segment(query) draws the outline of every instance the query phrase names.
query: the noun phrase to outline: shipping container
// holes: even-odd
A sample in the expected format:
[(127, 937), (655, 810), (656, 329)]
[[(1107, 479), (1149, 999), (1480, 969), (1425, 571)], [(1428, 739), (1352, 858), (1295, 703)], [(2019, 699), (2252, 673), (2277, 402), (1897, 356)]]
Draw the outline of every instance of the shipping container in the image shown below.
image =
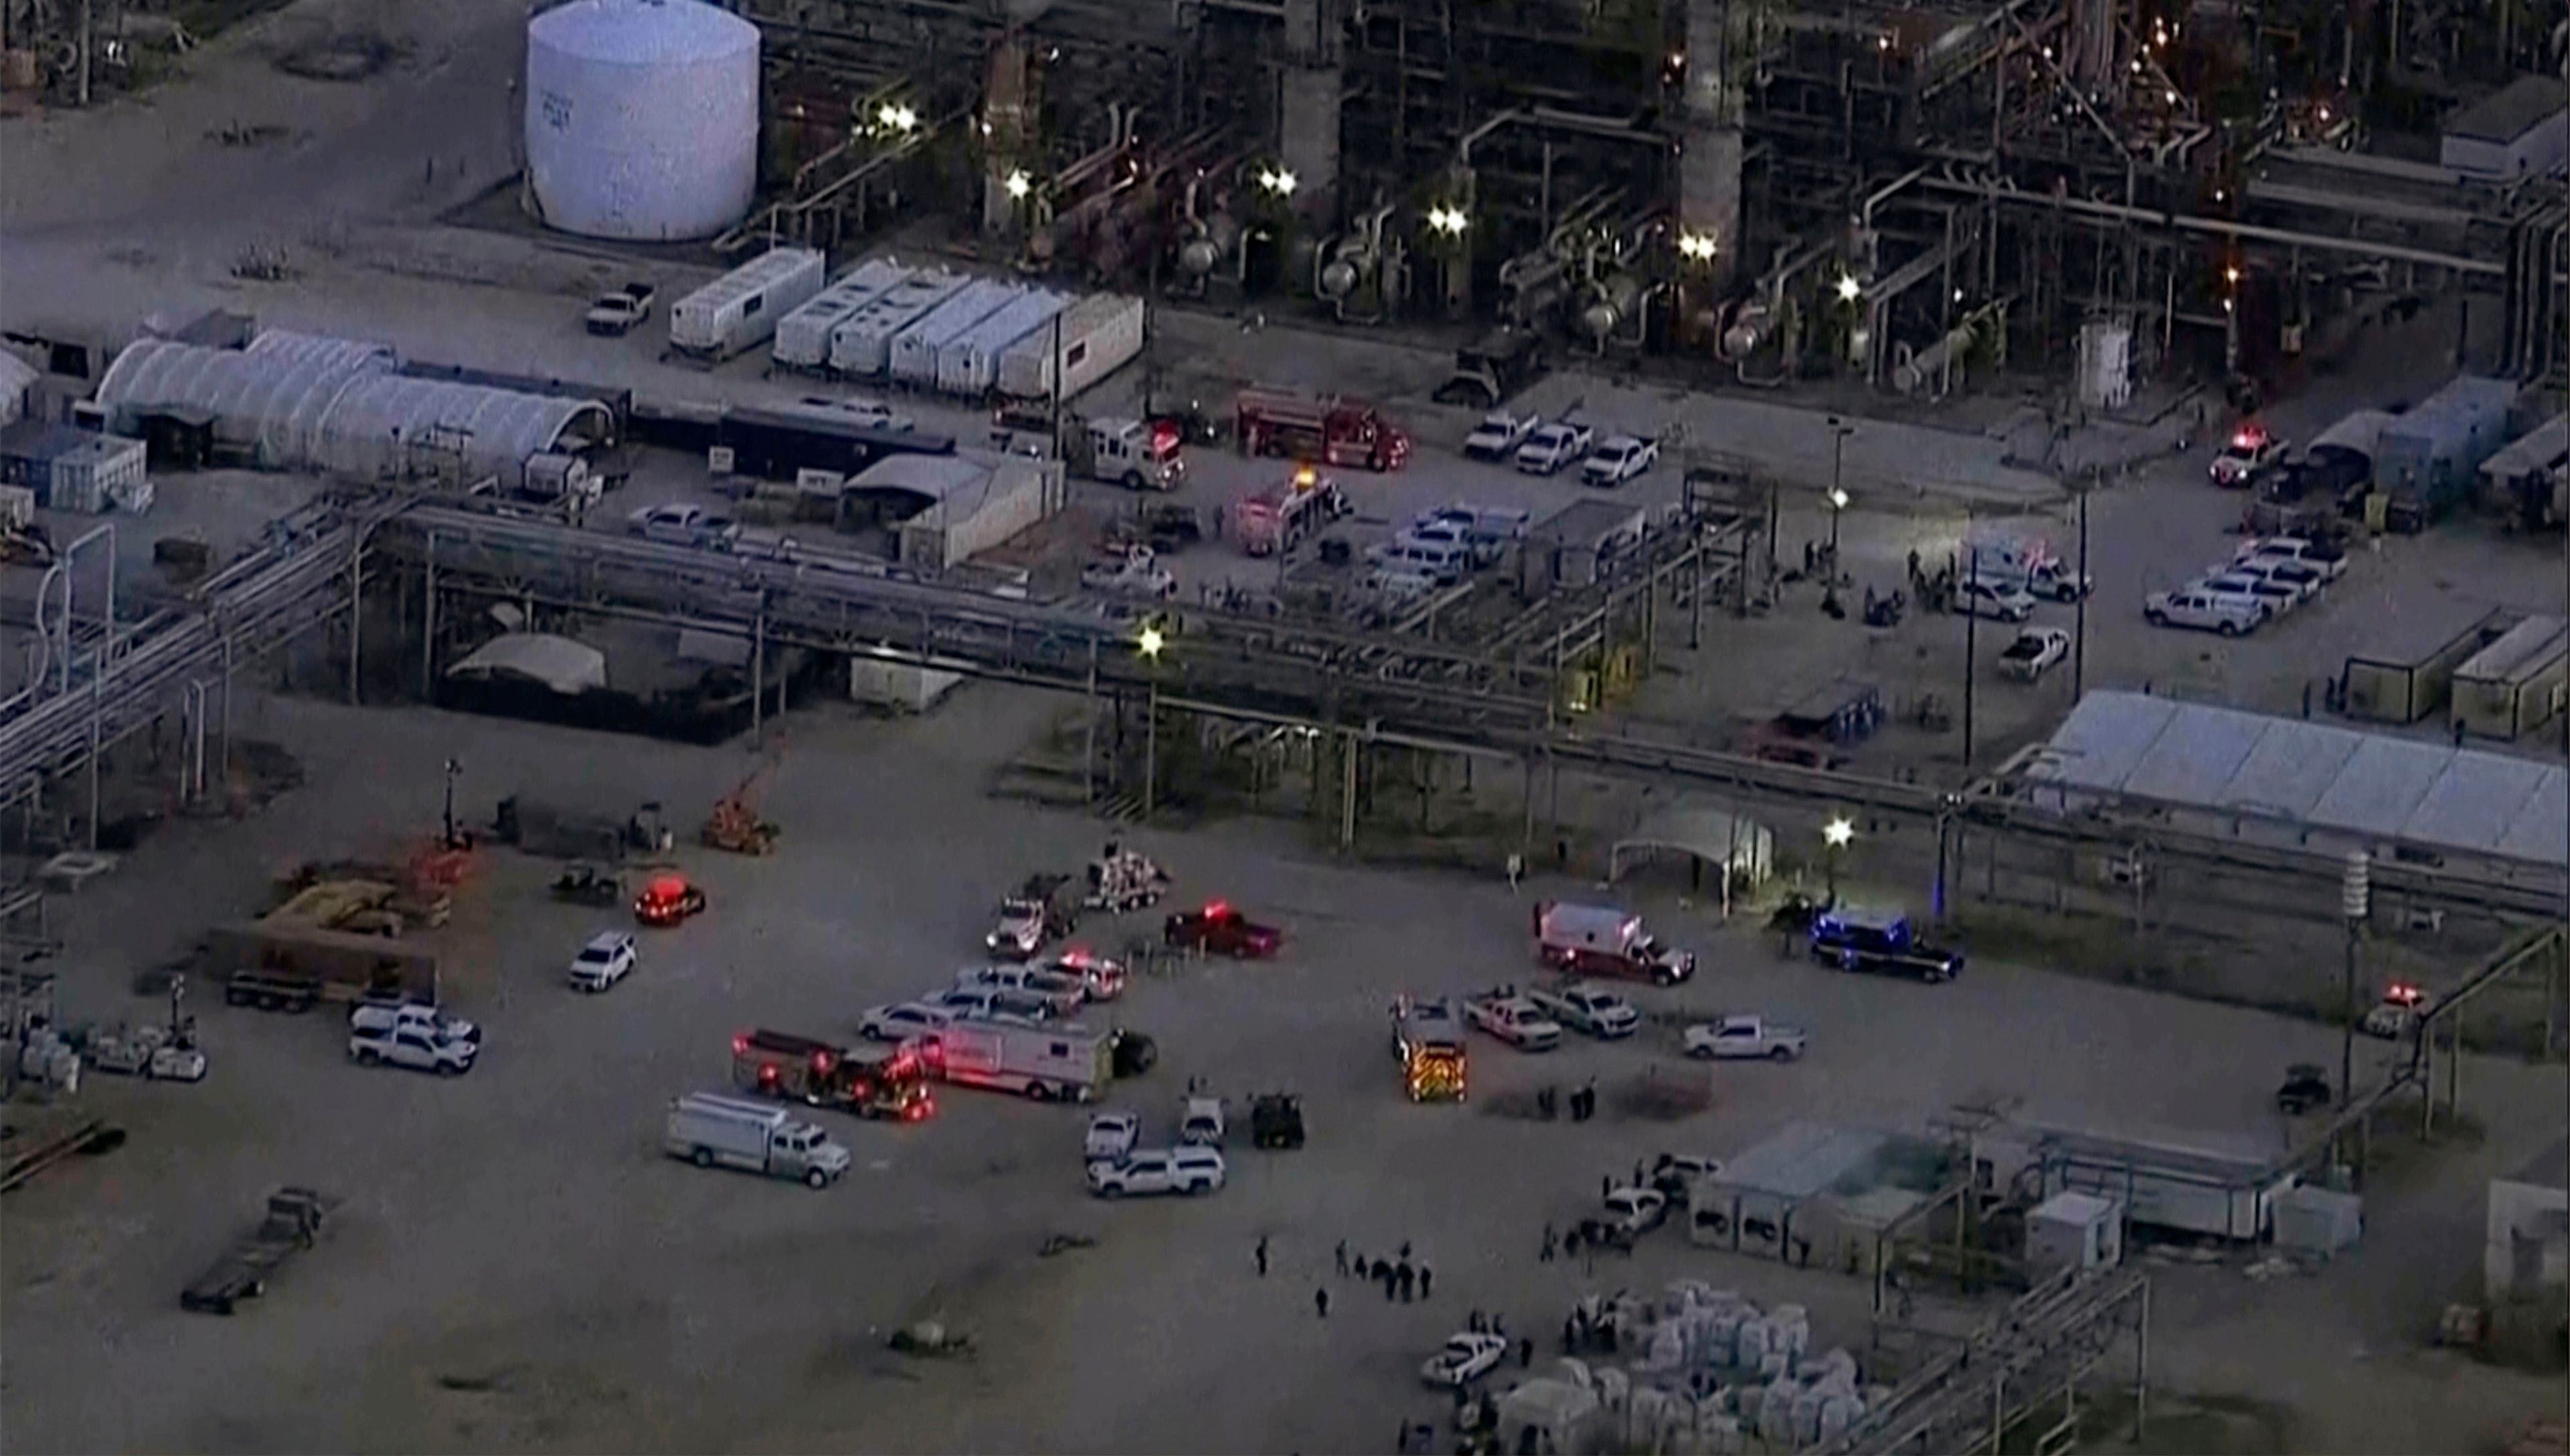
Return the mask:
[(1037, 290), (1021, 296), (971, 328), (941, 351), (937, 368), (937, 387), (944, 393), (979, 399), (996, 389), (1001, 359), (1010, 347), (1031, 339), (1050, 341), (1054, 334), (1054, 323), (1063, 313), (1069, 301), (1058, 294)]
[(837, 327), (872, 302), (913, 276), (915, 271), (887, 258), (864, 261), (778, 320), (771, 352), (772, 361), (779, 367), (807, 372), (827, 369), (831, 336)]
[(901, 331), (891, 342), (889, 371), (893, 380), (922, 389), (935, 386), (939, 362), (945, 347), (1031, 290), (1020, 285), (986, 278), (972, 283)]
[(888, 370), (891, 344), (896, 336), (974, 282), (968, 275), (931, 269), (916, 274), (867, 303), (831, 329), (828, 362), (833, 373), (846, 377), (873, 378)]
[(2415, 723), (2446, 704), (2454, 671), (2501, 632), (2500, 613), (2493, 607), (2459, 604), (2415, 618), (2384, 650), (2348, 656), (2339, 681), (2346, 714), (2353, 718), (2400, 724)]
[(775, 248), (681, 298), (669, 311), (670, 346), (679, 353), (706, 360), (724, 360), (772, 337), (778, 321), (822, 289), (825, 273), (825, 255), (813, 249)]
[(2556, 616), (2537, 616), (2518, 623), (2456, 668), (2451, 685), (2451, 725), (2456, 733), (2511, 740), (2525, 736), (2562, 712), (2565, 686), (2570, 684), (2570, 624)]
[(2551, 499), (2553, 480), (2570, 460), (2570, 415), (2556, 414), (2534, 430), (2492, 455), (2480, 468), (2483, 506), (2512, 516), (2522, 529), (2533, 530), (2553, 523)]
[(40, 508), (76, 514), (99, 515), (117, 503), (144, 500), (148, 449), (144, 442), (38, 421), (22, 421), (0, 429), (0, 482), (29, 489)]
[[(1070, 401), (1140, 354), (1146, 336), (1146, 305), (1140, 297), (1099, 293), (1082, 298), (1063, 315), (1058, 343), (1061, 399)], [(1049, 400), (1054, 394), (1057, 340), (1051, 328), (1026, 338), (1002, 355), (997, 386), (1004, 395), (1023, 400)]]

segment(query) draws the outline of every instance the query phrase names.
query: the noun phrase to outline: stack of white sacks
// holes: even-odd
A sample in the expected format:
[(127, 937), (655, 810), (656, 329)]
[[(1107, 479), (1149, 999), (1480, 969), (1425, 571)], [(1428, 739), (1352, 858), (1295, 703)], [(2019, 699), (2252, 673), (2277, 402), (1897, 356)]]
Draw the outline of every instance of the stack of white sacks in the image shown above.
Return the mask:
[(1767, 1450), (1795, 1449), (1834, 1440), (1863, 1417), (1870, 1401), (1886, 1392), (1859, 1386), (1857, 1359), (1843, 1347), (1812, 1355), (1808, 1311), (1789, 1303), (1764, 1312), (1741, 1295), (1694, 1280), (1679, 1280), (1656, 1302), (1627, 1293), (1588, 1307), (1590, 1320), (1613, 1325), (1617, 1350), (1637, 1352), (1628, 1372), (1565, 1360), (1559, 1378), (1586, 1386), (1597, 1397), (1606, 1430), (1621, 1433), (1621, 1448), (1693, 1456), (1727, 1456), (1747, 1451), (1752, 1436)]

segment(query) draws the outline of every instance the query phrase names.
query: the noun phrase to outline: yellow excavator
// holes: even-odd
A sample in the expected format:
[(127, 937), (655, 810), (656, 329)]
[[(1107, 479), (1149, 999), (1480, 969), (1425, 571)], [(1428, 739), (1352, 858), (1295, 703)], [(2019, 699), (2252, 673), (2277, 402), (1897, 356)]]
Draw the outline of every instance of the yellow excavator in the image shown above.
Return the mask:
[(758, 818), (754, 793), (775, 766), (778, 750), (772, 749), (734, 788), (717, 800), (699, 834), (703, 846), (729, 853), (762, 856), (773, 853), (780, 831), (778, 825)]

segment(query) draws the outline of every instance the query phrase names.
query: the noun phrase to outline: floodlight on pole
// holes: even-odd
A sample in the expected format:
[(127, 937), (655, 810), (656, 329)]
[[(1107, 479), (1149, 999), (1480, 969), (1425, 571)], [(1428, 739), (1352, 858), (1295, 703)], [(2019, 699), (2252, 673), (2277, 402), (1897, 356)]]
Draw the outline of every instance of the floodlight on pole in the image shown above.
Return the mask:
[(1467, 230), (1469, 223), (1468, 214), (1460, 207), (1440, 205), (1431, 207), (1427, 214), (1427, 223), (1433, 230), (1451, 237), (1460, 235)]
[(1290, 171), (1279, 168), (1260, 171), (1256, 181), (1262, 189), (1282, 197), (1289, 197), (1299, 188), (1299, 179)]
[(1032, 180), (1024, 170), (1015, 170), (1008, 175), (1004, 182), (1004, 187), (1013, 199), (1025, 199), (1032, 190)]
[(1678, 235), (1677, 246), (1681, 257), (1690, 261), (1703, 262), (1712, 260), (1718, 252), (1717, 240), (1711, 233), (1685, 232)]
[(1851, 303), (1855, 302), (1862, 296), (1863, 285), (1854, 274), (1848, 273), (1841, 276), (1836, 286), (1839, 297), (1844, 301)]
[(1162, 630), (1157, 625), (1147, 625), (1140, 630), (1136, 639), (1136, 647), (1140, 654), (1146, 658), (1156, 659), (1164, 648), (1166, 639)]

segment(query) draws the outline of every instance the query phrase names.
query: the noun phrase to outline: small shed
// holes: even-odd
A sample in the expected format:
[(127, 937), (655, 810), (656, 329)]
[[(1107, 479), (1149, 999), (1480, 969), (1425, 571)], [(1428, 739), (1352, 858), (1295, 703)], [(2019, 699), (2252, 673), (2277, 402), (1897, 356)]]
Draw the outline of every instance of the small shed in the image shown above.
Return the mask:
[(2455, 732), (2512, 741), (2534, 731), (2563, 711), (2565, 692), (2570, 692), (2570, 623), (2557, 616), (2536, 616), (2517, 624), (2456, 668), (2451, 685), (2451, 723)]
[(22, 421), (0, 429), (0, 482), (30, 489), (40, 508), (83, 514), (101, 514), (119, 501), (136, 500), (147, 477), (145, 443), (40, 421)]
[(1533, 526), (1520, 547), (1518, 593), (1529, 601), (1557, 589), (1576, 589), (1593, 585), (1611, 574), (1616, 558), (1641, 545), (1649, 516), (1643, 506), (1589, 497), (1578, 501)]
[(2458, 114), (2443, 129), (2439, 161), (2446, 170), (2468, 180), (2504, 183), (2551, 172), (2570, 159), (2570, 101), (2558, 76), (2525, 75)]
[(2405, 725), (2425, 718), (2447, 703), (2454, 670), (2498, 636), (2501, 630), (2499, 609), (2478, 603), (2451, 603), (2440, 609), (2423, 612), (2398, 624), (2383, 648), (2347, 657), (2340, 680), (2347, 716)]
[(2115, 1199), (2067, 1189), (2048, 1198), (2027, 1213), (2025, 1225), (2025, 1258), (2030, 1271), (2038, 1274), (2066, 1269), (2108, 1268), (2120, 1264), (2123, 1251), (2123, 1206)]

